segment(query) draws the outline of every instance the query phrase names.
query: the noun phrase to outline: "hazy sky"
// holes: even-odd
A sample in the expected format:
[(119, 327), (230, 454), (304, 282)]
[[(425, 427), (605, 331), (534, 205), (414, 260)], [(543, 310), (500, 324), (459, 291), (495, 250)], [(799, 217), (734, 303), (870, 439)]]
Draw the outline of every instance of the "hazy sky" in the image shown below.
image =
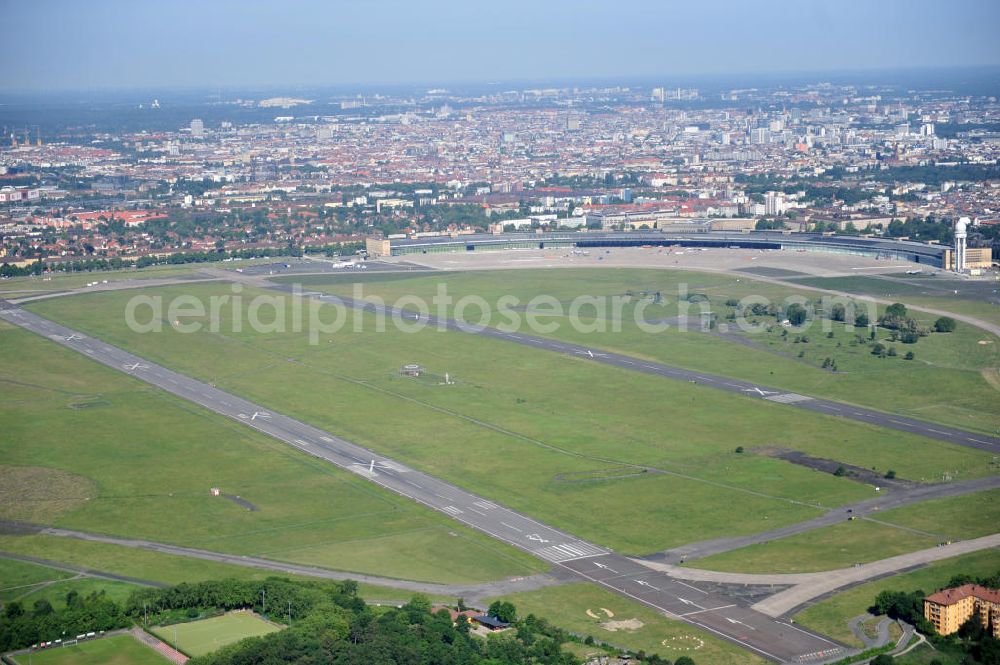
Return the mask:
[(0, 44), (0, 91), (127, 87), (291, 85), (648, 77), (679, 78), (706, 73), (807, 71), (928, 66), (1000, 65), (1000, 1), (996, 0), (516, 0), (199, 0), (0, 0), (5, 26)]

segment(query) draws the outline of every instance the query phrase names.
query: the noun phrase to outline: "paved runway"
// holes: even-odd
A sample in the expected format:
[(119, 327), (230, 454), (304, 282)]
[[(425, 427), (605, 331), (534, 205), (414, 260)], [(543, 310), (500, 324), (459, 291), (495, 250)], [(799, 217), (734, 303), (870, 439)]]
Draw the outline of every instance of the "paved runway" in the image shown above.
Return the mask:
[[(519, 332), (510, 332), (427, 315), (422, 317), (428, 329), (459, 331), (507, 341), (621, 368), (665, 377), (736, 393), (744, 396), (874, 425), (888, 429), (906, 432), (945, 442), (995, 453), (1000, 452), (1000, 438), (839, 402), (795, 393), (745, 381), (681, 368), (608, 351), (595, 350), (577, 344)], [(296, 285), (259, 281), (258, 286), (288, 293), (296, 293), (332, 304), (339, 302), (346, 306), (381, 314), (388, 318), (395, 316), (409, 323), (415, 323), (420, 315), (386, 306), (355, 300), (349, 297), (328, 295), (313, 291), (296, 292)]]
[(0, 300), (0, 318), (38, 334), (104, 364), (255, 429), (309, 454), (348, 470), (365, 479), (444, 514), (453, 519), (627, 597), (635, 599), (674, 618), (695, 625), (777, 662), (816, 662), (845, 653), (843, 647), (823, 637), (750, 609), (745, 603), (699, 589), (696, 585), (673, 579), (611, 551), (568, 534), (319, 429), (173, 371)]

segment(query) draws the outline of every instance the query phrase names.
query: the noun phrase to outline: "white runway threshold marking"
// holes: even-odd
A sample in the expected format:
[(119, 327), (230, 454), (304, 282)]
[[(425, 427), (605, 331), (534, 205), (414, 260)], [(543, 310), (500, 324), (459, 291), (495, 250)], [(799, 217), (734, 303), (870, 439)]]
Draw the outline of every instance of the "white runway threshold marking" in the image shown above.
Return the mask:
[(585, 542), (581, 541), (572, 541), (567, 543), (562, 543), (541, 548), (533, 551), (535, 555), (555, 563), (559, 563), (596, 556), (600, 556), (607, 553), (605, 550)]
[(813, 399), (810, 397), (793, 393), (785, 393), (777, 395), (764, 397), (765, 399), (774, 402), (788, 404), (797, 403)]

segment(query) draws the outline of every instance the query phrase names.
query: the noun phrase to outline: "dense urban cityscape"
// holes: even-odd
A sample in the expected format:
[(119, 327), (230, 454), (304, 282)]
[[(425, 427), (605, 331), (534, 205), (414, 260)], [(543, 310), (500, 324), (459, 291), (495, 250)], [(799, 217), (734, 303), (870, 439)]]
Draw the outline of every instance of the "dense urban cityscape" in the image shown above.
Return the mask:
[[(991, 247), (1000, 221), (1000, 104), (994, 96), (900, 89), (889, 85), (836, 85), (819, 81), (795, 86), (708, 91), (666, 87), (544, 88), (461, 94), (443, 89), (417, 90), (410, 95), (308, 99), (285, 97), (205, 101), (215, 123), (193, 118), (168, 130), (172, 112), (166, 100), (150, 99), (127, 111), (130, 123), (150, 128), (119, 132), (66, 124), (7, 126), (0, 161), (0, 224), (4, 265), (38, 271), (88, 259), (154, 259), (185, 252), (329, 251), (376, 234), (391, 237), (545, 229), (718, 229), (725, 230), (780, 229), (883, 236), (948, 243), (951, 222), (965, 215), (973, 221), (970, 247)], [(223, 119), (249, 108), (259, 119), (247, 123)]]

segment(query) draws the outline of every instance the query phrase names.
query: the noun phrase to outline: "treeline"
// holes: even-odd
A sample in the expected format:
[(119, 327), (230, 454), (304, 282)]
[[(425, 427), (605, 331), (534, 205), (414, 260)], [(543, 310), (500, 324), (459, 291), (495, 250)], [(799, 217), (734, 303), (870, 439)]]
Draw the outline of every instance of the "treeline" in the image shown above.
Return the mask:
[(579, 665), (580, 660), (560, 648), (569, 635), (533, 615), (517, 621), (515, 630), (484, 640), (470, 634), (471, 625), (463, 619), (453, 624), (447, 609), (432, 613), (430, 603), (425, 597), (417, 596), (401, 608), (380, 612), (368, 607), (357, 609), (332, 605), (323, 607), (282, 631), (258, 638), (252, 638), (189, 662), (193, 665), (246, 665), (290, 663), (321, 663), (335, 665), (386, 665), (430, 663), (437, 665)]
[(49, 271), (71, 273), (116, 270), (133, 268), (140, 269), (157, 265), (179, 265), (193, 263), (217, 262), (228, 259), (277, 258), (293, 256), (300, 257), (305, 253), (331, 256), (337, 254), (353, 254), (356, 250), (364, 247), (363, 243), (348, 243), (344, 245), (305, 247), (291, 246), (280, 248), (264, 248), (227, 251), (183, 252), (160, 257), (144, 256), (137, 259), (109, 258), (96, 258), (54, 263), (46, 263), (44, 259), (24, 267), (7, 264), (0, 265), (0, 277), (37, 276)]
[[(30, 611), (17, 602), (8, 603), (0, 620), (0, 651), (16, 650), (44, 641), (70, 638), (81, 633), (122, 628), (132, 625), (164, 625), (211, 616), (221, 611), (247, 609), (288, 626), (284, 630), (242, 641), (190, 661), (191, 665), (266, 665), (322, 663), (340, 665), (581, 665), (577, 658), (561, 648), (564, 643), (580, 639), (532, 614), (521, 617), (510, 602), (495, 602), (488, 611), (510, 624), (513, 629), (490, 635), (488, 640), (472, 634), (472, 625), (462, 616), (454, 623), (445, 608), (433, 613), (429, 599), (417, 594), (403, 607), (390, 609), (368, 606), (358, 595), (356, 582), (293, 581), (282, 578), (269, 578), (263, 581), (221, 580), (179, 585), (165, 589), (138, 589), (122, 605), (97, 592), (84, 598), (72, 591), (66, 598), (66, 608), (57, 611), (45, 600), (36, 601)], [(673, 662), (640, 651), (636, 657), (649, 665), (696, 665), (685, 655)], [(617, 651), (613, 647), (595, 645), (609, 654)], [(589, 636), (584, 643), (596, 645)]]
[(873, 171), (862, 171), (858, 174), (864, 178), (886, 183), (897, 182), (918, 182), (933, 186), (940, 186), (943, 182), (956, 181), (979, 181), (1000, 179), (1000, 165), (994, 164), (989, 165), (975, 164), (959, 164), (952, 166), (942, 166), (938, 165), (894, 167), (885, 170)]
[(48, 600), (42, 599), (36, 600), (29, 609), (17, 601), (6, 604), (0, 622), (0, 653), (21, 648), (44, 641), (72, 638), (80, 634), (93, 631), (105, 631), (125, 627), (131, 624), (131, 620), (119, 605), (107, 597), (103, 591), (92, 593), (85, 597), (72, 590), (65, 598), (66, 604), (64, 608), (56, 610)]

